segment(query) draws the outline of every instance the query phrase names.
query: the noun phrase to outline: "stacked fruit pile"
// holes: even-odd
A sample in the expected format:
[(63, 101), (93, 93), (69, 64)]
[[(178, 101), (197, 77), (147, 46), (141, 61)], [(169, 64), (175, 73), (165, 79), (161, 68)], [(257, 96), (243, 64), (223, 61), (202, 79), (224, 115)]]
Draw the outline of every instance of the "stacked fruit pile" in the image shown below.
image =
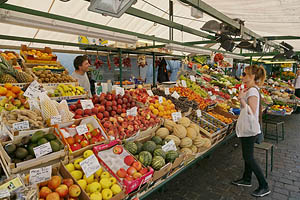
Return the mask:
[(17, 144), (11, 143), (5, 144), (4, 148), (6, 152), (10, 157), (11, 158), (13, 163), (20, 163), (20, 162), (29, 160), (35, 158), (35, 153), (33, 149), (36, 147), (49, 142), (51, 146), (52, 152), (56, 152), (62, 149), (64, 149), (64, 145), (59, 141), (53, 133), (46, 133), (42, 131), (37, 131), (31, 136), (26, 136), (22, 138), (21, 142)]
[(0, 102), (0, 111), (5, 110), (10, 111), (16, 109), (29, 109), (29, 104), (27, 101), (26, 97), (23, 96), (23, 92), (20, 87), (16, 86), (12, 86), (10, 83), (6, 83), (3, 88), (1, 85), (0, 88), (0, 96), (5, 96)]
[(72, 176), (77, 182), (80, 186), (87, 194), (90, 198), (92, 200), (102, 200), (100, 199), (106, 200), (110, 199), (115, 195), (121, 192), (121, 188), (117, 182), (116, 178), (112, 177), (109, 172), (104, 171), (102, 167), (96, 172), (87, 178), (80, 165), (80, 163), (90, 156), (94, 154), (92, 150), (88, 150), (83, 153), (83, 157), (77, 158), (74, 162), (70, 163), (65, 166), (67, 170), (71, 173)]
[(163, 102), (161, 103), (159, 103), (159, 100), (155, 100), (155, 105), (154, 103), (150, 103), (149, 108), (155, 116), (156, 115), (169, 119), (171, 119), (171, 115), (173, 112), (177, 112), (174, 105), (171, 100), (165, 100), (167, 99), (163, 97)]
[(48, 91), (48, 96), (52, 97), (67, 96), (83, 95), (87, 93), (86, 92), (83, 87), (79, 86), (74, 86), (70, 84), (59, 84), (56, 88), (53, 93), (49, 92)]
[[(96, 143), (104, 141), (105, 139), (101, 132), (99, 128), (94, 128), (92, 124), (88, 123), (86, 125), (89, 131), (86, 133), (82, 135), (79, 135), (76, 130), (76, 125), (70, 125), (70, 126), (65, 128), (61, 128), (60, 132), (61, 131), (63, 135), (67, 135), (65, 134), (68, 133), (69, 137), (65, 138), (66, 143), (67, 143), (72, 151), (75, 151), (85, 147), (91, 144), (96, 144)], [(75, 132), (77, 133), (73, 136), (71, 135), (74, 135), (70, 132)]]
[(74, 80), (70, 75), (69, 76), (67, 71), (63, 71), (62, 73), (54, 73), (49, 70), (42, 70), (38, 71), (33, 71), (33, 72), (38, 78), (38, 82), (43, 83), (63, 83), (76, 82), (76, 80)]
[(189, 88), (197, 94), (204, 98), (207, 98), (208, 97), (208, 93), (203, 89), (195, 82), (191, 81), (192, 80), (182, 75), (180, 78), (180, 80), (185, 80), (188, 88)]
[(6, 52), (8, 53), (4, 52), (0, 54), (0, 55), (8, 61), (13, 59), (17, 59), (18, 57), (18, 55), (12, 52)]
[(179, 155), (177, 151), (171, 150), (166, 152), (162, 149), (162, 145), (166, 144), (169, 140), (168, 139), (164, 140), (160, 137), (158, 136), (154, 136), (150, 140), (145, 142), (144, 144), (140, 142), (126, 142), (124, 146), (126, 150), (130, 152), (132, 154), (145, 166), (150, 166), (155, 170), (160, 170), (166, 163), (171, 162), (171, 163), (175, 161), (175, 160)]
[(52, 200), (60, 200), (64, 199), (73, 200), (77, 200), (80, 194), (81, 194), (81, 190), (79, 186), (76, 184), (75, 185), (72, 178), (62, 179), (60, 176), (56, 175), (57, 176), (52, 176), (50, 180), (39, 184), (39, 199)]
[(223, 122), (227, 124), (231, 124), (233, 122), (231, 118), (228, 118), (224, 116), (217, 113), (209, 112), (208, 113), (208, 114), (216, 118), (217, 119), (218, 119)]
[(210, 147), (211, 146), (211, 142), (208, 138), (204, 138), (200, 133), (200, 130), (198, 125), (194, 123), (191, 122), (187, 117), (183, 117), (176, 123), (170, 120), (165, 120), (164, 125), (165, 126), (161, 128), (156, 131), (156, 136), (157, 136), (167, 141), (173, 140), (178, 149), (179, 150), (184, 153), (190, 154), (199, 152)]
[(46, 70), (64, 70), (64, 67), (62, 66), (54, 66), (42, 65), (38, 65), (40, 66), (36, 66), (32, 68), (33, 71)]

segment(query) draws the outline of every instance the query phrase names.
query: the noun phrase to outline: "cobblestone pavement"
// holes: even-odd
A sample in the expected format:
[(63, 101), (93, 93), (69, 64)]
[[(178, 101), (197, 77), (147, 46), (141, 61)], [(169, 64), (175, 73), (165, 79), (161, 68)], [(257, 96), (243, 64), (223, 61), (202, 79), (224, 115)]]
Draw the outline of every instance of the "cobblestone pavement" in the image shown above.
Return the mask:
[[(163, 200), (231, 200), (252, 200), (257, 198), (251, 196), (251, 192), (256, 189), (258, 185), (256, 177), (253, 174), (252, 183), (252, 187), (238, 187), (230, 184), (231, 181), (241, 177), (243, 172), (243, 164), (240, 143), (238, 138), (234, 138), (226, 144), (220, 147), (208, 158), (202, 160), (176, 177), (170, 182), (165, 185), (164, 192), (155, 191), (146, 200), (154, 200), (158, 199)], [(269, 172), (267, 180), (272, 193), (265, 197), (257, 199), (268, 200), (300, 200), (300, 114), (294, 114), (281, 119), (285, 122), (285, 140), (278, 143), (270, 139), (265, 141), (275, 144), (273, 172)], [(265, 150), (255, 150), (255, 156), (262, 169), (265, 170)], [(236, 148), (235, 144), (239, 144)]]

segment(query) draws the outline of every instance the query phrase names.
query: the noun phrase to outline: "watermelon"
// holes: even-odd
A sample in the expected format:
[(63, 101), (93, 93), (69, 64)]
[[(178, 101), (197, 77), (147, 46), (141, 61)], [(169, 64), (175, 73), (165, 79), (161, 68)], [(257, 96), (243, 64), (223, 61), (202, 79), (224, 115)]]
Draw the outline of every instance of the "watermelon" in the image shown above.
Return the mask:
[(162, 146), (160, 145), (156, 145), (155, 151), (157, 149), (162, 149)]
[(161, 169), (165, 164), (165, 161), (163, 157), (159, 156), (154, 156), (154, 157), (151, 164), (152, 168), (157, 171)]
[(152, 141), (156, 143), (156, 145), (161, 145), (162, 143), (162, 139), (158, 136), (153, 136), (151, 139)]
[(147, 151), (151, 153), (151, 155), (154, 151), (156, 147), (156, 146), (155, 142), (151, 141), (147, 141), (147, 142), (143, 144), (143, 151)]
[(130, 152), (130, 153), (134, 155), (137, 154), (137, 145), (133, 142), (126, 142), (124, 146), (126, 150)]
[(147, 151), (143, 151), (139, 153), (139, 160), (143, 165), (147, 167), (148, 166), (152, 163), (152, 157), (151, 153), (150, 153)]
[(164, 158), (165, 159), (166, 158), (166, 154), (165, 151), (164, 151), (161, 149), (156, 149), (155, 151), (154, 149), (153, 156), (160, 156)]
[(179, 156), (178, 152), (174, 151), (175, 150), (171, 150), (167, 152), (166, 155), (166, 161), (169, 162), (173, 163), (178, 156), (179, 158)]
[(140, 153), (142, 150), (143, 144), (140, 142), (135, 142), (135, 143), (137, 146), (137, 153)]

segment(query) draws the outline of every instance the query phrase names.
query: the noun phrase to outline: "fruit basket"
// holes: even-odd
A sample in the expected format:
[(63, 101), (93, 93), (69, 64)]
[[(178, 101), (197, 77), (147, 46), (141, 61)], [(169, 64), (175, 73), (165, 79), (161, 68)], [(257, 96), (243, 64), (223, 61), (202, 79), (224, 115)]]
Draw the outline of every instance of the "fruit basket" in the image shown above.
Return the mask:
[(71, 175), (73, 181), (79, 185), (82, 191), (82, 198), (79, 198), (84, 200), (95, 199), (101, 199), (99, 196), (101, 195), (103, 200), (104, 199), (118, 200), (125, 199), (126, 195), (123, 189), (120, 184), (115, 177), (114, 177), (107, 171), (104, 168), (99, 162), (100, 168), (94, 173), (87, 177), (84, 171), (81, 166), (81, 163), (91, 156), (95, 156), (92, 150), (93, 147), (90, 146), (83, 154), (78, 157), (72, 158), (64, 167)]
[[(98, 145), (108, 140), (108, 138), (105, 132), (105, 130), (97, 118), (93, 116), (89, 116), (91, 117), (88, 117), (69, 122), (64, 123), (55, 125), (55, 132), (62, 140), (69, 150), (69, 155), (73, 157), (77, 157), (82, 154), (85, 150), (92, 146)], [(83, 134), (78, 134), (78, 132), (75, 128), (82, 124), (84, 129), (87, 128), (87, 132)]]
[(66, 153), (64, 146), (60, 140), (53, 132), (54, 132), (53, 128), (48, 128), (48, 131), (31, 131), (28, 135), (23, 137), (19, 137), (15, 140), (11, 142), (5, 142), (1, 143), (0, 147), (0, 151), (2, 155), (2, 159), (8, 173), (13, 174), (33, 168), (44, 164), (48, 164), (50, 161), (57, 162), (65, 159)]
[(57, 56), (53, 54), (51, 48), (47, 47), (46, 47), (42, 50), (35, 49), (31, 48), (28, 48), (27, 45), (21, 45), (21, 49), (20, 53), (23, 58), (24, 58), (26, 63), (41, 63), (52, 64), (56, 64), (57, 62)]
[[(153, 176), (154, 170), (150, 167), (145, 167), (132, 156), (126, 149), (118, 150), (114, 149), (117, 147), (121, 148), (123, 146), (117, 145), (121, 142), (119, 140), (115, 140), (107, 144), (99, 145), (94, 147), (93, 150), (97, 157), (101, 165), (103, 165), (107, 170), (109, 172), (121, 183), (122, 183), (125, 188), (127, 194), (132, 192), (136, 189), (140, 187), (144, 184), (149, 182)], [(135, 163), (131, 165), (138, 165), (135, 167), (126, 165), (131, 163), (128, 162)], [(140, 169), (138, 173), (137, 169)], [(127, 163), (125, 165), (124, 161)], [(126, 161), (124, 160), (126, 157)]]

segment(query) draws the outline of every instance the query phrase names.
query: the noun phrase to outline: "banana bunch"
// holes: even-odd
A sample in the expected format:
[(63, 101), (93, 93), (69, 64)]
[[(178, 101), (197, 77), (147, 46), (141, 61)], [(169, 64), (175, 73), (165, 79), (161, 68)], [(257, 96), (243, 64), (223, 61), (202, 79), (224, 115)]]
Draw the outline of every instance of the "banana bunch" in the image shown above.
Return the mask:
[(55, 88), (54, 94), (58, 94), (58, 96), (71, 96), (82, 95), (86, 93), (83, 87), (80, 86), (76, 86), (76, 87), (72, 85), (59, 84), (56, 89)]

